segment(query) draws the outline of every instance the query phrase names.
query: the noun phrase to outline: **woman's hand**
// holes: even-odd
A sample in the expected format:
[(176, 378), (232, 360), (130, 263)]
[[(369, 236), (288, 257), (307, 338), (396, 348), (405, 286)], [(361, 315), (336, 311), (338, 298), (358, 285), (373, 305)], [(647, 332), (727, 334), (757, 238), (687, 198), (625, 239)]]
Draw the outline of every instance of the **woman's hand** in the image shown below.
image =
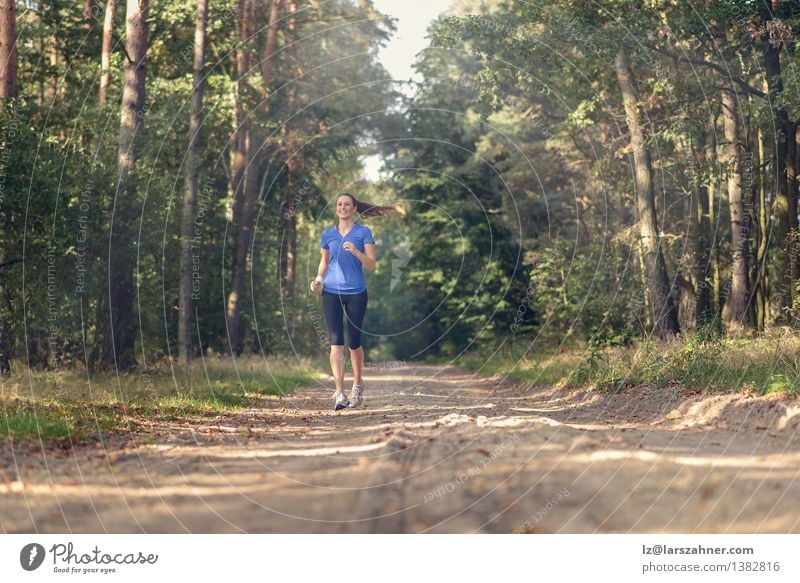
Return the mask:
[(312, 293), (316, 292), (320, 287), (322, 284), (321, 278), (318, 277), (310, 283), (310, 289)]
[(374, 243), (364, 243), (365, 254), (358, 250), (354, 243), (348, 241), (343, 244), (342, 248), (346, 250), (357, 257), (367, 269), (374, 270), (376, 266), (376, 259), (374, 249)]

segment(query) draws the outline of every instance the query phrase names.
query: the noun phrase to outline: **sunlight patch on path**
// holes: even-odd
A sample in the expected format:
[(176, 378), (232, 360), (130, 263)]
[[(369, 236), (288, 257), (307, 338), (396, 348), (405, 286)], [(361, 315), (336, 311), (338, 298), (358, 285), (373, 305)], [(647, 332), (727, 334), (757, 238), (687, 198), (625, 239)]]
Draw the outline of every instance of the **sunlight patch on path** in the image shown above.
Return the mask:
[(765, 456), (734, 456), (728, 455), (718, 457), (706, 456), (678, 456), (662, 453), (646, 451), (606, 450), (589, 453), (566, 456), (563, 461), (579, 463), (625, 460), (636, 460), (650, 462), (664, 462), (690, 466), (716, 468), (726, 467), (731, 468), (750, 468), (773, 469), (791, 467), (796, 467), (800, 459), (800, 454), (784, 454)]
[[(307, 449), (292, 449), (278, 450), (258, 449), (238, 451), (221, 448), (217, 449), (203, 448), (202, 455), (218, 458), (234, 458), (238, 459), (253, 458), (292, 457), (311, 457), (332, 455), (344, 453), (354, 453), (380, 449), (387, 446), (387, 440), (377, 443), (364, 445), (333, 447), (326, 447)], [(146, 448), (161, 452), (174, 452), (179, 449), (182, 455), (186, 455), (192, 448), (153, 445)]]

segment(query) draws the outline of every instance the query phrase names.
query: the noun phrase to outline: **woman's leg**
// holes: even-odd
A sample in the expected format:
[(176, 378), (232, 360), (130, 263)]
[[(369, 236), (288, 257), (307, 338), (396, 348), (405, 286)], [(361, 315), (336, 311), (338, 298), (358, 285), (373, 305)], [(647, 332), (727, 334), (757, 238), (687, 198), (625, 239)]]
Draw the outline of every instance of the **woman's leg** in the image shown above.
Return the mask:
[(364, 349), (361, 345), (358, 349), (350, 349), (350, 355), (353, 368), (353, 375), (354, 377), (353, 384), (362, 384), (362, 372), (364, 357)]
[(343, 392), (345, 367), (344, 356), (344, 345), (331, 345), (330, 358), (331, 369), (334, 377), (336, 392)]
[(322, 298), (323, 310), (330, 337), (331, 346), (330, 355), (330, 364), (337, 392), (343, 392), (345, 366), (344, 359), (344, 349), (343, 308), (341, 298), (336, 294), (322, 292)]
[(363, 292), (349, 297), (345, 304), (345, 311), (347, 315), (348, 333), (351, 361), (353, 368), (354, 384), (362, 384), (362, 371), (365, 354), (361, 339), (361, 332), (368, 302), (367, 290)]

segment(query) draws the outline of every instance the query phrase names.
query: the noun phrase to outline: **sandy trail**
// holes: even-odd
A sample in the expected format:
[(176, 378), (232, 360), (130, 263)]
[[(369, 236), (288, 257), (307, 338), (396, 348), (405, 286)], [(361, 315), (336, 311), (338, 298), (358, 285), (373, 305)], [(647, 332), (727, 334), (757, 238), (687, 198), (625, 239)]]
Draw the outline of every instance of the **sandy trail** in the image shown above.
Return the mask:
[(159, 421), (147, 432), (63, 451), (3, 452), (0, 479), (0, 531), (9, 532), (499, 532), (565, 533), (572, 532), (800, 532), (800, 405), (779, 397), (751, 398), (740, 395), (677, 397), (668, 390), (637, 388), (615, 394), (530, 387), (479, 377), (456, 367), (412, 365), (397, 369), (367, 372), (365, 408), (340, 412), (330, 410), (331, 381), (295, 391), (290, 397), (269, 399), (266, 407), (199, 420)]

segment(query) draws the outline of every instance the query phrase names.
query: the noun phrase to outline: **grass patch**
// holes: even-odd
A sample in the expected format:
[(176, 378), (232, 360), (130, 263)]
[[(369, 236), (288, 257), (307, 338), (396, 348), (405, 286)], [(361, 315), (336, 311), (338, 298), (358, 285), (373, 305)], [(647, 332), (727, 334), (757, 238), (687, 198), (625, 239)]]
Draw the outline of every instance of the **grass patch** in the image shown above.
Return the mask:
[(37, 413), (30, 411), (7, 413), (5, 426), (0, 426), (0, 436), (17, 440), (29, 438), (33, 436), (41, 436), (62, 441), (71, 440), (73, 431), (68, 420), (54, 416), (49, 410), (41, 410)]
[(250, 407), (255, 407), (274, 396), (286, 394), (294, 388), (308, 384), (317, 378), (316, 370), (307, 363), (289, 362), (279, 359), (258, 359), (254, 358), (238, 358), (235, 364), (229, 359), (205, 359), (185, 367), (163, 362), (145, 370), (119, 375), (70, 371), (43, 371), (29, 370), (15, 363), (12, 376), (0, 380), (0, 438), (26, 443), (74, 443), (94, 438), (100, 433), (135, 429), (138, 424), (146, 419), (201, 417), (234, 412)]
[[(555, 354), (548, 356), (529, 353), (525, 356), (515, 356), (510, 353), (485, 356), (477, 353), (465, 353), (455, 359), (430, 356), (425, 361), (437, 365), (451, 364), (464, 367), (487, 376), (494, 376), (505, 375), (512, 380), (535, 385), (550, 385), (560, 383), (580, 363), (582, 356), (579, 351), (561, 352), (557, 350)], [(536, 357), (535, 361), (532, 356)]]
[(117, 418), (113, 411), (86, 406), (86, 404), (66, 403), (45, 400), (33, 401), (16, 398), (12, 399), (3, 399), (0, 421), (0, 438), (26, 443), (35, 442), (76, 443), (87, 439), (91, 435), (112, 430), (117, 426)]
[(797, 338), (777, 336), (749, 339), (731, 339), (695, 336), (684, 342), (648, 343), (625, 348), (589, 350), (573, 373), (563, 381), (565, 386), (582, 386), (591, 384), (601, 389), (611, 390), (643, 384), (680, 389), (699, 390), (710, 393), (726, 393), (737, 392), (762, 395), (773, 393), (783, 393), (795, 397), (800, 396), (800, 342)]
[[(588, 387), (610, 391), (620, 390), (630, 386), (647, 385), (667, 388), (678, 391), (701, 391), (712, 393), (782, 394), (800, 398), (800, 337), (773, 334), (755, 338), (726, 338), (698, 332), (687, 339), (665, 342), (641, 342), (628, 346), (574, 348), (551, 356), (528, 354), (525, 359), (508, 354), (490, 357), (472, 353), (458, 358), (453, 363), (487, 375), (508, 374), (510, 378), (535, 385), (557, 385), (569, 388)], [(434, 363), (452, 362), (447, 359), (430, 359)]]

